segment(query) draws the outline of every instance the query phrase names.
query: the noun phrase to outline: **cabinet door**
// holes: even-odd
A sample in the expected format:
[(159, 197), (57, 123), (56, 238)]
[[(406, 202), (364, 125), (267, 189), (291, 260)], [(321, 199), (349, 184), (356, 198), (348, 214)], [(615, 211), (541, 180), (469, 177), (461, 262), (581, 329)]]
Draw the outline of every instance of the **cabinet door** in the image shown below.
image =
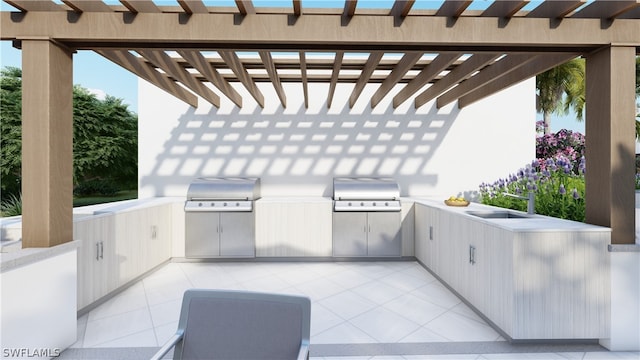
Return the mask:
[(367, 220), (367, 213), (363, 212), (333, 212), (333, 256), (367, 256), (367, 233), (368, 229)]
[(415, 257), (421, 262), (428, 267), (431, 268), (431, 260), (428, 249), (430, 240), (429, 237), (429, 229), (428, 208), (421, 204), (415, 204), (414, 241)]
[(185, 257), (190, 258), (215, 257), (220, 255), (219, 248), (219, 213), (203, 212), (191, 212), (186, 214), (185, 221)]
[(367, 227), (368, 235), (367, 243), (369, 256), (401, 256), (401, 243), (400, 212), (371, 212), (367, 214), (368, 216), (368, 223)]
[(78, 308), (81, 309), (90, 304), (95, 300), (93, 288), (94, 284), (93, 278), (93, 274), (96, 270), (99, 245), (96, 240), (93, 233), (94, 222), (91, 220), (81, 220), (74, 223), (74, 239), (81, 241), (81, 245), (77, 252), (78, 262), (78, 295), (77, 299), (78, 303)]
[(226, 212), (220, 214), (220, 223), (219, 227), (220, 237), (220, 256), (255, 256), (255, 225), (254, 221), (255, 217), (253, 212)]
[(141, 269), (140, 273), (144, 273), (165, 261), (171, 257), (171, 234), (173, 230), (172, 225), (172, 205), (161, 205), (142, 210), (145, 212), (144, 223), (140, 224), (141, 232), (139, 239), (141, 252), (138, 258), (142, 260)]
[(95, 241), (98, 245), (96, 248), (97, 253), (93, 276), (94, 286), (94, 298), (99, 299), (115, 289), (118, 285), (119, 269), (119, 259), (115, 250), (115, 219), (113, 215), (107, 215), (97, 219), (94, 230), (94, 237)]

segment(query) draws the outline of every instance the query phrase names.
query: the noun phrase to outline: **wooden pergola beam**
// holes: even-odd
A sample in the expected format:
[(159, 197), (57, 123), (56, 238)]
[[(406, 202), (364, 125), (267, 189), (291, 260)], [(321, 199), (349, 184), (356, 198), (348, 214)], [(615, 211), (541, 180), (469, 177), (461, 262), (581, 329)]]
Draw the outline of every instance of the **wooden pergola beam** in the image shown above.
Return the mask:
[(235, 0), (236, 5), (240, 13), (240, 14), (245, 16), (249, 14), (255, 14), (256, 12), (253, 4), (251, 0)]
[(271, 82), (275, 89), (277, 95), (283, 107), (286, 108), (286, 96), (278, 75), (277, 70), (274, 63), (270, 51), (259, 51), (259, 55), (263, 62), (268, 75)]
[(62, 0), (63, 3), (73, 9), (76, 13), (91, 12), (109, 12), (113, 11), (111, 7), (101, 1), (85, 0)]
[(178, 54), (184, 58), (188, 63), (196, 69), (210, 82), (217, 88), (235, 104), (239, 107), (242, 107), (242, 97), (232, 86), (207, 60), (200, 52), (192, 50), (177, 50)]
[(330, 108), (331, 106), (337, 83), (341, 66), (344, 53), (340, 51), (335, 54), (331, 80), (329, 86), (329, 90), (327, 100), (327, 108)]
[(402, 78), (417, 62), (422, 57), (423, 53), (421, 52), (413, 52), (409, 53), (406, 53), (383, 82), (371, 98), (371, 107), (374, 108), (384, 97)]
[(177, 0), (178, 3), (185, 12), (190, 15), (193, 14), (204, 14), (208, 13), (208, 9), (201, 0)]
[(542, 18), (557, 19), (562, 18), (569, 14), (579, 7), (583, 5), (587, 0), (574, 0), (572, 1), (546, 1), (542, 3), (527, 14), (527, 17), (536, 18)]
[(357, 0), (345, 0), (345, 3), (343, 11), (343, 17), (350, 18), (354, 16), (357, 5)]
[(373, 73), (378, 65), (384, 54), (383, 52), (372, 52), (369, 56), (360, 75), (352, 92), (349, 99), (349, 105), (352, 109), (358, 98), (371, 77)]
[(302, 15), (302, 8), (301, 1), (303, 0), (293, 0), (293, 7), (294, 15), (298, 17)]
[(395, 0), (395, 1), (391, 9), (389, 14), (394, 17), (394, 26), (401, 26), (404, 20), (411, 10), (416, 0)]
[(220, 99), (218, 95), (214, 93), (202, 83), (197, 80), (187, 71), (179, 65), (177, 61), (169, 56), (162, 50), (144, 50), (140, 49), (136, 51), (149, 61), (169, 75), (177, 80), (204, 99), (216, 107), (220, 107)]
[(19, 0), (3, 0), (8, 4), (24, 12), (35, 11), (60, 11), (64, 9), (61, 6), (55, 3), (48, 1)]
[(198, 107), (198, 102), (197, 97), (177, 84), (165, 74), (158, 72), (150, 65), (125, 50), (96, 50), (96, 52), (111, 61), (130, 71), (137, 76), (144, 79), (154, 85), (183, 101), (193, 107)]
[[(303, 50), (337, 51), (412, 51), (435, 52), (442, 51), (443, 47), (468, 53), (493, 51), (498, 52), (522, 51), (542, 52), (551, 50), (564, 52), (573, 51), (586, 52), (611, 43), (636, 44), (640, 38), (640, 29), (635, 19), (617, 19), (603, 32), (601, 26), (601, 19), (585, 19), (563, 18), (562, 26), (550, 27), (549, 19), (518, 17), (510, 18), (507, 31), (496, 31), (495, 18), (463, 16), (457, 19), (455, 26), (447, 26), (449, 18), (440, 16), (425, 17), (422, 21), (405, 21), (401, 29), (396, 29), (386, 16), (358, 15), (358, 21), (352, 21), (350, 25), (337, 27), (327, 32), (327, 24), (339, 22), (340, 15), (305, 14), (304, 25), (289, 26), (287, 21), (289, 14), (258, 14), (246, 17), (239, 26), (217, 27), (212, 31), (211, 24), (233, 23), (235, 14), (210, 13), (205, 16), (191, 17), (187, 26), (176, 21), (175, 13), (139, 13), (132, 23), (122, 23), (122, 13), (84, 13), (75, 23), (70, 23), (65, 11), (45, 12), (35, 11), (17, 21), (9, 12), (0, 13), (0, 40), (13, 40), (46, 34), (53, 39), (62, 39), (70, 47), (81, 49), (163, 46), (172, 48), (252, 50)], [(470, 32), (477, 34), (470, 38)]]
[(418, 108), (440, 95), (450, 88), (467, 78), (471, 76), (474, 72), (490, 63), (500, 56), (500, 54), (478, 54), (470, 57), (437, 82), (428, 88), (415, 98), (415, 108)]
[(393, 99), (393, 107), (396, 108), (404, 102), (421, 88), (434, 79), (443, 71), (461, 56), (464, 54), (460, 53), (444, 53), (439, 55), (428, 65), (397, 94)]
[(454, 88), (437, 98), (437, 108), (440, 108), (452, 102), (482, 86), (490, 83), (508, 74), (518, 68), (532, 61), (535, 57), (528, 54), (517, 54), (515, 55), (508, 55), (483, 69), (479, 73), (460, 83)]
[(152, 0), (130, 0), (128, 1), (122, 0), (119, 1), (130, 11), (135, 14), (142, 13), (161, 13), (161, 10), (155, 4)]
[(231, 51), (218, 51), (219, 54), (229, 67), (236, 75), (239, 81), (241, 82), (256, 101), (261, 108), (264, 108), (264, 96), (258, 88), (255, 83), (238, 57), (235, 52)]
[(494, 1), (480, 16), (487, 17), (493, 17), (510, 18), (514, 15), (530, 1), (528, 0), (520, 1), (504, 0), (499, 1)]
[(573, 18), (588, 18), (609, 19), (613, 19), (623, 14), (636, 8), (640, 7), (640, 2), (637, 0), (629, 0), (623, 1), (617, 0), (615, 1), (595, 1), (589, 4), (571, 16)]
[(578, 54), (546, 54), (544, 55), (538, 55), (531, 61), (516, 69), (509, 74), (496, 80), (482, 86), (465, 95), (458, 99), (458, 107), (462, 109), (480, 100), (490, 96), (502, 90), (535, 76), (552, 68), (562, 64), (578, 56)]
[(460, 17), (460, 16), (472, 2), (472, 0), (466, 0), (462, 1), (454, 0), (446, 0), (436, 12), (436, 16), (440, 16), (456, 18)]
[(301, 74), (301, 80), (303, 91), (305, 108), (308, 108), (309, 106), (308, 85), (307, 78), (306, 57), (305, 52), (301, 51), (299, 53), (300, 68)]

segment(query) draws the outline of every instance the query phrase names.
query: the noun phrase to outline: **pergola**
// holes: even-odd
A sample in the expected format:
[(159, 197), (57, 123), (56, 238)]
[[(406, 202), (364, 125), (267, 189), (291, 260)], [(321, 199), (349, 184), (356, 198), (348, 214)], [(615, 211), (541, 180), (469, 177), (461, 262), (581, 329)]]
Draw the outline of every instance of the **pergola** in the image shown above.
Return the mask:
[[(635, 206), (634, 187), (635, 165), (635, 58), (640, 48), (640, 0), (612, 1), (495, 1), (482, 11), (469, 10), (472, 1), (446, 1), (433, 10), (418, 9), (419, 0), (396, 0), (389, 9), (359, 9), (356, 0), (346, 0), (343, 8), (327, 9), (303, 8), (301, 0), (293, 0), (288, 8), (261, 8), (248, 1), (236, 0), (234, 8), (213, 6), (198, 0), (178, 0), (174, 6), (162, 6), (152, 1), (122, 1), (118, 4), (84, 0), (40, 1), (6, 1), (20, 12), (2, 12), (0, 20), (1, 40), (13, 41), (15, 46), (22, 49), (23, 73), (23, 247), (49, 247), (72, 240), (72, 54), (81, 49), (94, 51), (196, 108), (199, 97), (217, 107), (223, 95), (242, 108), (243, 98), (230, 84), (239, 81), (261, 107), (265, 99), (255, 82), (271, 82), (283, 107), (287, 104), (282, 82), (302, 82), (306, 103), (308, 82), (330, 83), (326, 101), (330, 107), (337, 82), (355, 84), (348, 103), (353, 106), (367, 83), (381, 84), (369, 101), (374, 108), (397, 83), (407, 84), (393, 98), (394, 108), (414, 97), (415, 108), (435, 100), (438, 108), (456, 101), (461, 108), (581, 55), (586, 59), (587, 75), (586, 104), (587, 165), (586, 182), (587, 223), (612, 227), (612, 244), (635, 244)], [(247, 52), (258, 56), (242, 56)]]

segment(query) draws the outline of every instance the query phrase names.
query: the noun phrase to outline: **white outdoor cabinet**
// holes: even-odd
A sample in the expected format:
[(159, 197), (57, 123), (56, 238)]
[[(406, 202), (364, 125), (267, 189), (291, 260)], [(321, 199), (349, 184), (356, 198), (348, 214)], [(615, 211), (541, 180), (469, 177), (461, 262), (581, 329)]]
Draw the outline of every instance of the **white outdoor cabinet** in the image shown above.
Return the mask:
[(401, 244), (400, 212), (333, 212), (333, 256), (375, 256), (401, 256), (402, 253)]
[(255, 222), (254, 212), (192, 212), (186, 218), (185, 227), (193, 231), (192, 236), (204, 240), (196, 242), (187, 242), (185, 250), (186, 257), (206, 258), (207, 257), (255, 257)]
[(171, 256), (172, 212), (172, 204), (163, 204), (122, 211), (108, 211), (94, 215), (84, 216), (74, 221), (74, 239), (82, 241), (78, 252), (78, 309), (82, 309), (135, 279), (139, 276), (168, 260)]
[(331, 240), (332, 228), (331, 216), (332, 212), (332, 200), (328, 198), (262, 198), (255, 202), (256, 220), (256, 257), (326, 257), (331, 256), (332, 246)]
[[(609, 257), (607, 246), (610, 240), (608, 229), (582, 224), (538, 217), (534, 220), (501, 220), (494, 223), (460, 213), (465, 211), (420, 204), (416, 204), (416, 257), (509, 337), (515, 340), (564, 339), (598, 339), (607, 338), (610, 303)], [(429, 240), (429, 225), (433, 224), (434, 240)]]
[(93, 218), (88, 218), (74, 223), (74, 238), (81, 241), (78, 253), (78, 309), (82, 308), (97, 300), (117, 287), (117, 278), (118, 259), (115, 249), (114, 226), (114, 219), (112, 215), (103, 215)]
[(439, 263), (438, 250), (440, 243), (439, 233), (438, 214), (439, 210), (435, 208), (426, 206), (417, 202), (415, 205), (415, 248), (416, 258), (432, 271), (437, 272)]

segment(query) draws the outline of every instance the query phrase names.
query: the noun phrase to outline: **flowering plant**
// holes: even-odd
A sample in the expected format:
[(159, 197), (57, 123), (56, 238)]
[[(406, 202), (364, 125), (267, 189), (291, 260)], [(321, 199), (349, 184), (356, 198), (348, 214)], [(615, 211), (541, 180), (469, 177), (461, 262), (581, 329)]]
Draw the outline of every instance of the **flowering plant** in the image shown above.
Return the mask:
[[(563, 129), (554, 134), (545, 134), (536, 138), (536, 159), (547, 159), (559, 156), (563, 156), (577, 165), (579, 160), (584, 156), (585, 142), (585, 137), (580, 133), (565, 129)], [(573, 171), (578, 171), (578, 169), (574, 167)]]
[(527, 206), (526, 201), (505, 195), (505, 193), (524, 196), (529, 192), (535, 192), (535, 212), (539, 214), (584, 222), (585, 214), (584, 156), (576, 163), (561, 154), (543, 161), (535, 160), (514, 174), (509, 175), (506, 179), (501, 179), (491, 184), (484, 183), (480, 185), (481, 202), (484, 204), (525, 211)]
[(527, 206), (526, 201), (505, 195), (506, 193), (524, 196), (529, 192), (535, 192), (535, 213), (578, 221), (585, 221), (585, 180), (584, 135), (564, 129), (556, 133), (538, 136), (536, 150), (537, 159), (520, 170), (504, 179), (500, 179), (491, 184), (484, 183), (480, 185), (481, 202), (485, 204), (518, 210), (525, 211)]

